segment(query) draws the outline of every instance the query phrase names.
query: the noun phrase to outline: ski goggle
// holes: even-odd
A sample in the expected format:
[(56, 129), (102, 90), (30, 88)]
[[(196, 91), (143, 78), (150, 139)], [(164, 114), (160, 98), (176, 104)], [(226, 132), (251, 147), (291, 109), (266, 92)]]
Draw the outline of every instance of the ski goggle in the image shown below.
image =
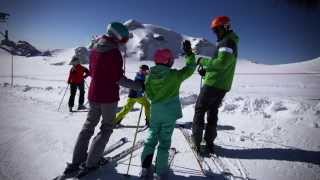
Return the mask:
[(221, 32), (222, 28), (220, 27), (215, 27), (217, 28), (212, 28), (212, 32), (216, 34), (219, 34)]

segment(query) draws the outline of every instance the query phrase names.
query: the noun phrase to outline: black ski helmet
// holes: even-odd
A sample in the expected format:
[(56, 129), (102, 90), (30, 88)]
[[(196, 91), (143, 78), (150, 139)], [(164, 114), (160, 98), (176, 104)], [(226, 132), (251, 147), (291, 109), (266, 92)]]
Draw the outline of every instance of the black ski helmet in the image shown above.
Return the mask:
[(130, 37), (128, 29), (126, 26), (119, 22), (114, 22), (110, 23), (107, 27), (107, 34), (114, 37), (121, 43), (126, 43), (129, 39), (129, 35)]
[(145, 71), (149, 70), (149, 66), (144, 64), (139, 67), (141, 70), (145, 70)]

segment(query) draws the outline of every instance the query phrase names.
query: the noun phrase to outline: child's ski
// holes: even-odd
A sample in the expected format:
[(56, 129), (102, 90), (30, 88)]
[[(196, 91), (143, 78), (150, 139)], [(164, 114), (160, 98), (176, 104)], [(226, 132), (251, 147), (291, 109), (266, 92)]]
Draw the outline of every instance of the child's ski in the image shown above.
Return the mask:
[[(130, 147), (131, 148), (126, 149), (119, 153), (111, 157), (106, 157), (101, 160), (99, 165), (101, 167), (109, 163), (116, 162), (130, 154), (134, 151), (140, 148), (144, 145), (144, 140), (139, 140), (135, 145)], [(98, 167), (97, 169), (90, 171), (86, 174), (79, 178), (90, 175), (90, 173), (94, 172), (99, 169)], [(78, 180), (80, 179), (75, 177), (73, 180)]]
[(111, 157), (107, 157), (103, 159), (106, 161), (99, 163), (102, 165), (104, 165), (111, 162), (115, 162), (123, 158), (128, 155), (132, 152), (140, 148), (144, 145), (144, 140), (137, 141), (135, 145), (130, 147), (131, 148), (126, 149), (119, 153)]
[(110, 153), (116, 149), (120, 147), (126, 143), (129, 142), (127, 138), (125, 137), (122, 138), (115, 143), (109, 146), (107, 146), (107, 147), (104, 151), (103, 156), (104, 156)]

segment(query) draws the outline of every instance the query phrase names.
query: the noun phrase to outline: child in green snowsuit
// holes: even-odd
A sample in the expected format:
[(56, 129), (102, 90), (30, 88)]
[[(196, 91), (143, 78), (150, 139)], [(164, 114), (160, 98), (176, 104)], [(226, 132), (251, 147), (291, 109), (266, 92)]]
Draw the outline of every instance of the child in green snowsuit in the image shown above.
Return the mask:
[(161, 177), (167, 175), (169, 149), (171, 145), (171, 138), (176, 122), (176, 120), (182, 117), (182, 111), (179, 96), (179, 89), (182, 82), (192, 75), (196, 67), (195, 56), (191, 51), (186, 57), (186, 66), (180, 70), (171, 69), (174, 59), (170, 49), (161, 49), (156, 52), (154, 57), (155, 59), (156, 66), (152, 67), (150, 73), (147, 77), (145, 84), (145, 89), (147, 97), (151, 100), (151, 122), (149, 131), (149, 135), (146, 141), (141, 157), (142, 166), (141, 177), (146, 176), (151, 166), (156, 145), (159, 143), (155, 166), (155, 176)]

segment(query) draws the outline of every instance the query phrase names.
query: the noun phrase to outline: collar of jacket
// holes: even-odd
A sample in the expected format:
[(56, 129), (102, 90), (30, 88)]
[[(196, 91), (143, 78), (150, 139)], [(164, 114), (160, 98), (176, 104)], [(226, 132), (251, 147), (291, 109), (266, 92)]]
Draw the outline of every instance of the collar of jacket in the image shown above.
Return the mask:
[(218, 47), (222, 44), (223, 44), (227, 41), (231, 39), (235, 41), (237, 44), (239, 40), (239, 37), (231, 30), (229, 31), (224, 35), (222, 39), (217, 41), (216, 44), (217, 48)]
[(98, 41), (94, 44), (93, 49), (97, 51), (98, 52), (103, 52), (101, 53), (109, 51), (113, 49), (119, 48), (119, 46), (117, 42), (111, 37), (105, 35), (103, 36), (97, 40)]

